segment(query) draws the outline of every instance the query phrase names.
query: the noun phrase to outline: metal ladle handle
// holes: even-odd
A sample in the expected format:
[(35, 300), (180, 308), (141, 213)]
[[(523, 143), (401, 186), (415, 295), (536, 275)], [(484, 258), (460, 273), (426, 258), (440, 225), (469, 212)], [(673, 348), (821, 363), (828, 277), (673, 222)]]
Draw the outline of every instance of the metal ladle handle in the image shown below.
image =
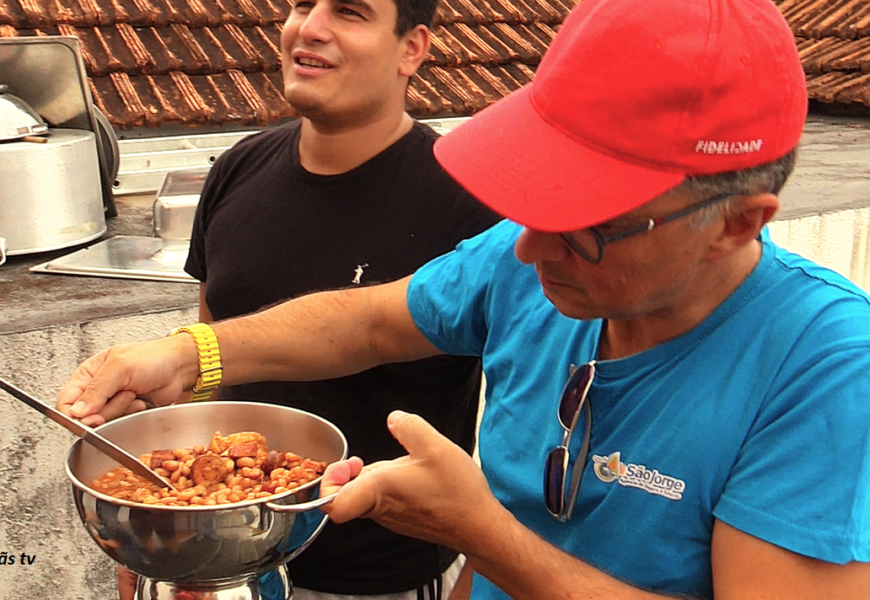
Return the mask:
[(161, 487), (175, 488), (171, 482), (158, 474), (142, 463), (139, 459), (101, 435), (91, 428), (36, 399), (0, 377), (0, 388), (50, 419), (61, 425), (86, 442), (113, 459), (136, 474), (142, 476), (150, 482)]

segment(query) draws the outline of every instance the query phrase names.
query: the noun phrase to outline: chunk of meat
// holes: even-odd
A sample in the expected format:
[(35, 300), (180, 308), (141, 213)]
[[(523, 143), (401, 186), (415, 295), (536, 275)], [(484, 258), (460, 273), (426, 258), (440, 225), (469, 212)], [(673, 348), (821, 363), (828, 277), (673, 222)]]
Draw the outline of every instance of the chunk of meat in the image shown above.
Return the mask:
[(285, 462), (284, 454), (273, 450), (268, 453), (263, 462), (262, 469), (263, 473), (268, 477), (274, 469), (284, 466)]
[(163, 462), (169, 460), (176, 460), (172, 450), (156, 450), (151, 453), (150, 462), (150, 468), (153, 469), (160, 467), (162, 467)]
[(220, 434), (220, 432), (216, 432), (207, 449), (216, 454), (222, 454), (235, 445), (253, 443), (265, 454), (267, 446), (265, 437), (258, 433), (254, 432), (243, 432), (235, 433), (225, 437)]
[(238, 443), (230, 447), (227, 452), (228, 456), (233, 459), (245, 457), (256, 457), (259, 447), (256, 442), (244, 442), (242, 443)]
[(195, 459), (191, 466), (191, 478), (196, 485), (200, 485), (208, 486), (222, 482), (227, 474), (226, 461), (219, 456), (212, 454), (205, 454)]

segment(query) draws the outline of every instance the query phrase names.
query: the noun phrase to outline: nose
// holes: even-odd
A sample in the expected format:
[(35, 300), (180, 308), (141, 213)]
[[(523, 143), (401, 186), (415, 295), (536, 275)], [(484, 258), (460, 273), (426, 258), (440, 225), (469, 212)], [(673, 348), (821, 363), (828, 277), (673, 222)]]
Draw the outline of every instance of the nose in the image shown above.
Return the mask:
[(304, 41), (311, 42), (329, 42), (332, 36), (331, 31), (331, 18), (328, 3), (322, 2), (318, 2), (308, 11), (299, 27), (299, 32), (300, 36)]
[(571, 256), (571, 251), (557, 233), (549, 233), (525, 228), (518, 238), (515, 244), (515, 255), (523, 264), (533, 264), (539, 261), (550, 262), (556, 262), (564, 260)]

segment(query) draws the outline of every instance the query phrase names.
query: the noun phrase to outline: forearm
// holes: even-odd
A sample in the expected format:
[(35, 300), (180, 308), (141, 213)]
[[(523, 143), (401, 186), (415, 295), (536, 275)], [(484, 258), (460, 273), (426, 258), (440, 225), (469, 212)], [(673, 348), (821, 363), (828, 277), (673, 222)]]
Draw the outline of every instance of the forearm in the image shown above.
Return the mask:
[(220, 322), (213, 325), (221, 349), (224, 385), (261, 381), (300, 380), (317, 380), (349, 375), (381, 364), (425, 358), (439, 353), (414, 326), (405, 299), (408, 279), (390, 284), (315, 294), (305, 296), (252, 315)]
[(496, 585), (514, 600), (538, 600), (543, 597), (551, 599), (592, 600), (651, 600), (674, 597), (655, 594), (638, 589), (622, 582), (562, 551), (544, 540), (518, 522), (506, 509), (499, 505), (497, 512), (488, 514), (481, 527), (470, 533), (468, 547), (464, 549), (469, 566)]

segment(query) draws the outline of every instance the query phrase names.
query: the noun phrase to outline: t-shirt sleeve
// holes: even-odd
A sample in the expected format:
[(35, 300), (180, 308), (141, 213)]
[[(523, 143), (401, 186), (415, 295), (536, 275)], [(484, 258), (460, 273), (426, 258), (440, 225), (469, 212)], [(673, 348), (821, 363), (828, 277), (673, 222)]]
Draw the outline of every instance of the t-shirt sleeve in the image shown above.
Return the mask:
[(757, 369), (777, 368), (776, 382), (763, 402), (714, 511), (716, 518), (742, 531), (788, 550), (828, 562), (870, 561), (870, 324), (870, 313), (866, 300), (857, 296), (827, 309), (804, 333), (784, 363), (765, 365), (762, 358)]
[(456, 232), (460, 240), (471, 238), (491, 227), (503, 219), (497, 214), (466, 191), (461, 186), (453, 201), (454, 221), (456, 225)]
[(190, 245), (184, 269), (187, 273), (202, 283), (207, 280), (206, 243), (206, 224), (208, 220), (207, 215), (217, 201), (217, 189), (224, 157), (222, 156), (210, 170), (207, 176), (197, 205), (191, 234)]
[(433, 344), (445, 353), (455, 355), (481, 356), (488, 335), (487, 306), (490, 287), (498, 264), (505, 252), (512, 253), (513, 242), (518, 234), (519, 227), (507, 221), (503, 221), (485, 232), (459, 244), (455, 250), (431, 261), (419, 269), (412, 277), (407, 294), (408, 306), (416, 325)]

